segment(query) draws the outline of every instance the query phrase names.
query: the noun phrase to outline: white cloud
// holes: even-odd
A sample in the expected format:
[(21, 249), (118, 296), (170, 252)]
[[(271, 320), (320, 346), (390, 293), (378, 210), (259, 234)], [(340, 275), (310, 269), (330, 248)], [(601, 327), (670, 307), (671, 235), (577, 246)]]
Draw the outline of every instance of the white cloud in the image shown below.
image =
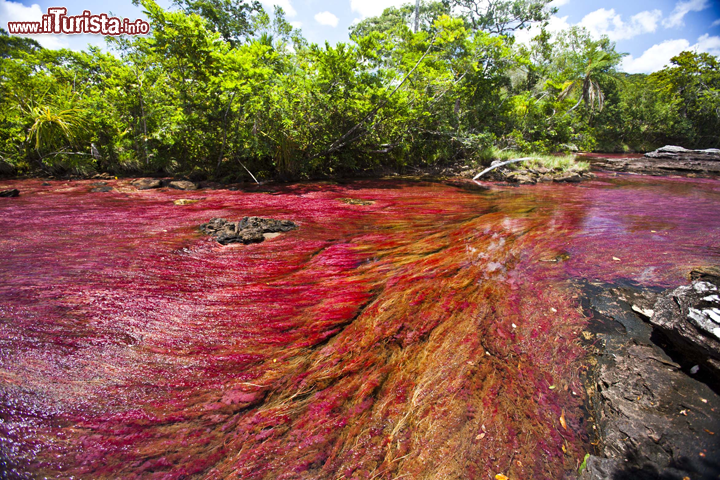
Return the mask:
[(553, 0), (550, 4), (551, 7), (559, 7), (565, 5), (571, 1), (569, 0)]
[(711, 27), (720, 26), (720, 19), (718, 19), (714, 21), (711, 25)]
[(709, 0), (686, 0), (678, 2), (670, 16), (663, 21), (663, 26), (667, 28), (679, 27), (684, 26), (683, 18), (690, 12), (699, 12), (711, 6)]
[(647, 50), (639, 57), (635, 58), (631, 55), (626, 56), (620, 65), (620, 69), (628, 73), (650, 73), (661, 69), (668, 64), (672, 57), (690, 48), (690, 43), (683, 38), (678, 40), (667, 40), (659, 44), (654, 45)]
[[(560, 17), (554, 15), (549, 18), (548, 26), (546, 26), (546, 31), (552, 34), (568, 29), (571, 25), (567, 22), (568, 16)], [(515, 38), (517, 42), (529, 45), (531, 40), (541, 32), (541, 28), (538, 24), (534, 24), (530, 29), (520, 30), (515, 32)]]
[[(28, 7), (20, 3), (4, 0), (0, 0), (0, 18), (2, 21), (1, 27), (7, 30), (7, 22), (26, 21), (42, 21), (43, 12), (38, 4), (34, 4)], [(61, 35), (54, 35), (45, 34), (41, 35), (20, 35), (20, 36), (35, 39), (43, 48), (54, 49), (69, 48), (68, 37)]]
[(654, 45), (644, 52), (640, 57), (636, 58), (629, 56), (625, 57), (620, 65), (620, 69), (628, 73), (651, 73), (659, 70), (670, 63), (670, 59), (675, 56), (684, 51), (694, 51), (700, 53), (709, 53), (716, 56), (720, 55), (720, 36), (712, 36), (706, 34), (697, 39), (697, 44), (691, 45), (687, 39), (667, 40), (659, 44)]
[(338, 25), (339, 18), (327, 10), (323, 12), (317, 13), (314, 17), (319, 24), (334, 27)]
[(629, 22), (624, 22), (621, 15), (616, 13), (614, 9), (609, 10), (602, 8), (588, 14), (582, 19), (578, 25), (586, 28), (593, 37), (598, 38), (603, 35), (607, 35), (613, 41), (629, 39), (642, 34), (654, 32), (657, 28), (658, 23), (662, 17), (661, 10), (643, 11), (631, 17)]
[(302, 27), (302, 22), (298, 21), (293, 21), (289, 22), (292, 27), (296, 29), (301, 29)]
[(699, 38), (697, 43), (693, 48), (698, 52), (703, 52), (708, 53), (714, 56), (720, 56), (720, 36), (710, 36), (709, 34), (705, 34)]
[(261, 3), (268, 13), (272, 13), (275, 6), (281, 7), (285, 13), (287, 17), (293, 17), (297, 15), (297, 12), (294, 8), (289, 0), (261, 0)]
[(364, 20), (364, 18), (381, 15), (386, 8), (393, 7), (398, 7), (406, 3), (409, 3), (409, 0), (350, 0), (351, 10), (360, 14)]

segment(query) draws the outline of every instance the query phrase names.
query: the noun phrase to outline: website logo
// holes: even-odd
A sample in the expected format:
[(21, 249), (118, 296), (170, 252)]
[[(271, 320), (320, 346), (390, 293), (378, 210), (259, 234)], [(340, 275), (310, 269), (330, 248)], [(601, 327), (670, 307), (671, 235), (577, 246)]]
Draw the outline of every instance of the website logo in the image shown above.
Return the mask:
[(94, 15), (88, 10), (84, 10), (82, 15), (72, 16), (67, 16), (67, 7), (52, 7), (47, 9), (47, 14), (42, 16), (41, 22), (7, 22), (9, 34), (33, 35), (38, 34), (95, 34), (116, 36), (117, 35), (140, 35), (147, 34), (150, 29), (149, 23), (141, 19), (136, 20), (131, 22), (129, 19), (111, 16), (104, 14)]

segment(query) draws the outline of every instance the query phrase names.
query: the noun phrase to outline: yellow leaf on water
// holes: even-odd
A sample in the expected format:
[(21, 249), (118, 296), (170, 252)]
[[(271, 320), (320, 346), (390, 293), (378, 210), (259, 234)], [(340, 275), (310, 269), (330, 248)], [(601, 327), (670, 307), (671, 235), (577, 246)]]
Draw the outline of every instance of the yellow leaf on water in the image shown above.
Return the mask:
[(560, 422), (561, 426), (565, 429), (567, 429), (567, 426), (565, 418), (565, 412), (563, 408), (560, 418)]
[(613, 260), (616, 261), (621, 261), (621, 259), (616, 257), (612, 257)]
[(495, 477), (496, 480), (508, 480), (510, 479), (506, 476), (502, 474), (497, 474)]

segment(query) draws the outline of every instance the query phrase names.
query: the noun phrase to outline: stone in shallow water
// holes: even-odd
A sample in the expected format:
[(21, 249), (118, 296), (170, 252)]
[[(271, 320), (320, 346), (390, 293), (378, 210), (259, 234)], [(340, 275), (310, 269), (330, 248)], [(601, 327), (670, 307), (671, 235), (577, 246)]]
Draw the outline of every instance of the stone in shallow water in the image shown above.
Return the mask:
[(172, 188), (182, 190), (195, 190), (198, 188), (196, 184), (192, 182), (183, 180), (179, 180), (181, 181), (173, 181), (168, 184)]
[(265, 240), (267, 234), (286, 232), (299, 228), (294, 222), (287, 220), (268, 219), (259, 217), (245, 217), (238, 222), (230, 222), (225, 219), (219, 218), (215, 218), (200, 226), (200, 230), (205, 233), (212, 236), (220, 243), (224, 245), (232, 243), (241, 243), (245, 244), (254, 243), (259, 243)]
[(12, 189), (8, 190), (0, 191), (0, 197), (18, 197), (19, 195), (19, 190), (15, 189)]
[(131, 182), (131, 185), (135, 186), (138, 190), (142, 190), (158, 188), (162, 187), (162, 183), (160, 180), (147, 178), (142, 178)]

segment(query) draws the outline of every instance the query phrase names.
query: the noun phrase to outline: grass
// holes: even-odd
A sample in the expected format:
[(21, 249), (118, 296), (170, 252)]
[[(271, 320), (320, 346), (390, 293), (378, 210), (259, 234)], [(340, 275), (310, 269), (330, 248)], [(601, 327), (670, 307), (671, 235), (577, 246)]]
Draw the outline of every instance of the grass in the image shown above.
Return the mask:
[(559, 170), (563, 172), (579, 172), (588, 171), (590, 167), (589, 163), (585, 161), (578, 161), (574, 155), (564, 155), (560, 156), (550, 155), (530, 155), (533, 159), (520, 164), (527, 168), (536, 168), (543, 167), (552, 170)]
[(558, 170), (564, 172), (581, 172), (588, 171), (590, 167), (590, 163), (583, 161), (578, 161), (574, 155), (552, 155), (531, 153), (526, 155), (512, 150), (502, 150), (494, 146), (483, 149), (478, 152), (476, 158), (477, 162), (481, 165), (489, 165), (494, 161), (505, 161), (527, 156), (532, 158), (532, 160), (508, 165), (510, 169), (531, 168), (537, 168), (542, 167), (552, 170)]

